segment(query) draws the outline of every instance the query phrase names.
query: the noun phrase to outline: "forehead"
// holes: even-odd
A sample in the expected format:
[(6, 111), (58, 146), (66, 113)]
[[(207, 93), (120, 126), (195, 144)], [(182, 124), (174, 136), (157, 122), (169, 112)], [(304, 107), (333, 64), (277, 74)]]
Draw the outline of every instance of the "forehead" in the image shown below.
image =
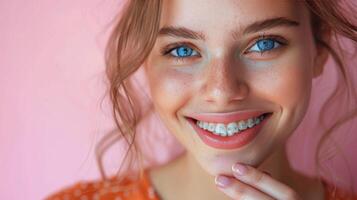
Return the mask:
[(306, 19), (307, 13), (306, 9), (302, 2), (303, 1), (291, 0), (164, 0), (160, 27), (173, 25), (176, 26), (182, 26), (196, 30), (209, 31), (212, 35), (215, 32), (220, 35), (220, 31), (234, 28), (235, 29), (242, 27), (255, 21), (263, 20), (268, 18), (283, 17), (301, 22)]

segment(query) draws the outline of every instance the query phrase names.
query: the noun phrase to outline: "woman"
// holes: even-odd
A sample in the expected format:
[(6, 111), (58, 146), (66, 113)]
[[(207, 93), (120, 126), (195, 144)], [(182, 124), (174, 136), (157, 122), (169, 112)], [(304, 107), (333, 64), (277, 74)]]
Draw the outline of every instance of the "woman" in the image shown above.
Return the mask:
[(330, 45), (334, 33), (339, 33), (352, 40), (356, 44), (357, 40), (356, 27), (344, 16), (341, 8), (335, 1), (251, 0), (247, 1), (233, 0), (218, 1), (214, 0), (153, 0), (147, 1), (131, 0), (125, 7), (119, 22), (115, 27), (108, 44), (107, 71), (115, 119), (122, 138), (132, 142), (135, 137), (135, 127), (145, 113), (137, 109), (141, 100), (137, 96), (138, 91), (132, 86), (129, 78), (140, 67), (144, 69), (150, 91), (153, 107), (169, 130), (186, 149), (186, 153), (168, 164), (160, 167), (145, 170), (139, 180), (111, 178), (108, 182), (97, 182), (76, 185), (48, 198), (109, 199), (280, 199), (357, 199), (353, 196), (334, 189), (320, 177), (312, 178), (296, 172), (290, 167), (285, 151), (286, 140), (300, 124), (308, 108), (313, 79), (322, 75), (328, 55), (332, 54), (342, 70), (345, 66), (340, 61)]

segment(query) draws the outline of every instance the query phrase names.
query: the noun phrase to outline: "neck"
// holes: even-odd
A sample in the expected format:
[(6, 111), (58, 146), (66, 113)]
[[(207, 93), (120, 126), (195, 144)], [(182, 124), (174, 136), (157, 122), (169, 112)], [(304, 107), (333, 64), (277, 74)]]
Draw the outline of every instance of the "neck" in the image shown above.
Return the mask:
[[(230, 199), (217, 189), (214, 181), (214, 177), (204, 171), (191, 154), (186, 153), (170, 164), (167, 171), (172, 171), (167, 173), (165, 177), (175, 177), (175, 183), (178, 183), (182, 186), (179, 192), (184, 198), (195, 199)], [(281, 148), (276, 151), (265, 160), (262, 164), (258, 166), (258, 170), (267, 172), (271, 174), (273, 178), (289, 186), (299, 194), (302, 194), (303, 199), (321, 199), (321, 193), (323, 193), (323, 188), (316, 180), (304, 176), (298, 173), (291, 168), (284, 148)], [(317, 194), (316, 190), (320, 191)]]

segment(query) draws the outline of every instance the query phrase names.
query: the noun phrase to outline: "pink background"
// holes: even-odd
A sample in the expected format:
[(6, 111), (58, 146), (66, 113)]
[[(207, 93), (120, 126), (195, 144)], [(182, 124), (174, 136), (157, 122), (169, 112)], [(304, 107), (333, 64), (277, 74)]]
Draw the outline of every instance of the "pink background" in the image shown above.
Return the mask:
[[(101, 102), (105, 89), (103, 51), (109, 30), (110, 19), (119, 9), (120, 1), (109, 0), (51, 1), (42, 0), (32, 1), (0, 1), (0, 21), (1, 27), (0, 42), (1, 46), (0, 65), (0, 199), (41, 199), (63, 187), (68, 186), (80, 180), (91, 180), (99, 178), (94, 153), (95, 143), (114, 126), (112, 120), (107, 98), (102, 105)], [(312, 105), (304, 121), (290, 141), (289, 151), (293, 165), (298, 169), (309, 173), (313, 173), (312, 154), (317, 139), (311, 136), (319, 103), (325, 93), (317, 95), (313, 93)], [(342, 148), (350, 165), (353, 180), (357, 181), (357, 163), (355, 153), (357, 140), (355, 123), (351, 123), (336, 134), (343, 136), (336, 140)], [(317, 92), (334, 84), (333, 68), (329, 67), (320, 83), (315, 82)], [(331, 160), (330, 164), (337, 169), (337, 182), (343, 186), (346, 175), (346, 171), (339, 158)], [(109, 169), (117, 167), (118, 161), (112, 157), (108, 162)], [(168, 155), (161, 155), (161, 163), (166, 159)], [(155, 116), (146, 122), (156, 121)], [(357, 77), (356, 69), (351, 75)], [(150, 129), (157, 129), (156, 125)]]

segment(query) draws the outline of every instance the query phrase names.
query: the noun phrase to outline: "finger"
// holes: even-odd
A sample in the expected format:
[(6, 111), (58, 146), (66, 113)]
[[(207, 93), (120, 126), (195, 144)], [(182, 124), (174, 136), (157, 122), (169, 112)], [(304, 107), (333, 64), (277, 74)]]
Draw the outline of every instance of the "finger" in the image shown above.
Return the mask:
[(258, 200), (256, 199), (263, 200), (273, 200), (273, 198), (268, 196), (268, 195), (263, 193), (248, 185), (236, 179), (237, 178), (221, 175), (220, 175), (216, 177), (215, 181), (219, 189), (226, 194), (226, 195), (235, 200), (242, 200), (240, 199), (249, 200)]
[(235, 177), (241, 181), (252, 186), (269, 195), (276, 199), (285, 199), (283, 200), (290, 199), (299, 199), (299, 198), (296, 192), (286, 185), (276, 180), (267, 174), (260, 171), (255, 168), (250, 166), (237, 163), (237, 164), (233, 165), (232, 168), (234, 177)]

